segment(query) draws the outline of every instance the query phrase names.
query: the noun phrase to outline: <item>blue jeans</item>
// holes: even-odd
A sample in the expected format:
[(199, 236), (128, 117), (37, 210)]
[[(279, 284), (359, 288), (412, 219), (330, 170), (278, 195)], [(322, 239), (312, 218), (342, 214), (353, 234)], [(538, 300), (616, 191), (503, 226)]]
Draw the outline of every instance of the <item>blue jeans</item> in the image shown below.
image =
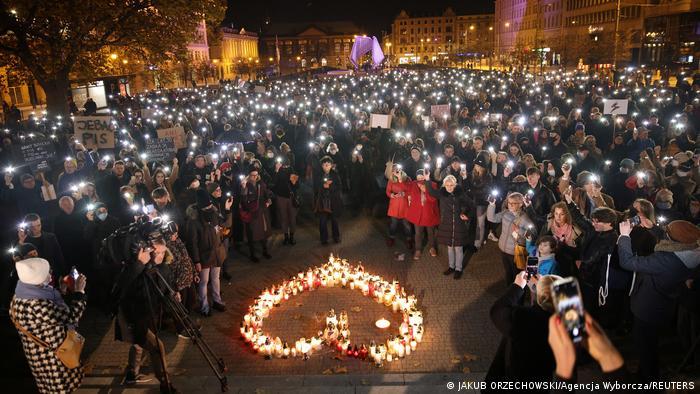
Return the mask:
[(328, 242), (328, 222), (331, 221), (333, 239), (336, 241), (340, 241), (340, 234), (338, 222), (336, 217), (331, 213), (320, 213), (319, 220), (319, 227), (321, 242)]
[(480, 248), (483, 244), (485, 238), (486, 230), (486, 214), (487, 206), (476, 206), (476, 220), (475, 239), (474, 243), (475, 247)]
[(448, 252), (448, 259), (449, 267), (457, 271), (463, 271), (463, 246), (447, 246)]
[(208, 288), (210, 284), (213, 302), (220, 304), (224, 304), (220, 294), (220, 280), (219, 276), (221, 268), (219, 267), (209, 267), (204, 269), (203, 267), (199, 274), (200, 281), (198, 285), (198, 293), (200, 300), (200, 310), (204, 313), (209, 312), (210, 306), (208, 300)]

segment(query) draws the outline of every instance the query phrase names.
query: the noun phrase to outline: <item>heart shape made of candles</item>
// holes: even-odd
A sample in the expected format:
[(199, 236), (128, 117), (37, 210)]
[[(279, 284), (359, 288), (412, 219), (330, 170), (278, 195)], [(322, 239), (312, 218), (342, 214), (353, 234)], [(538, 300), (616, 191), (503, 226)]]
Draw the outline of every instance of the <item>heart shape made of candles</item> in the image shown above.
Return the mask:
[[(332, 347), (350, 356), (373, 361), (380, 367), (384, 361), (390, 362), (410, 354), (422, 340), (424, 333), (422, 312), (417, 308), (417, 299), (415, 295), (407, 295), (405, 289), (396, 281), (389, 282), (379, 276), (366, 273), (361, 263), (352, 266), (347, 260), (335, 257), (331, 254), (327, 263), (301, 272), (280, 284), (264, 290), (249, 307), (240, 328), (241, 336), (253, 349), (269, 359), (276, 358), (301, 357), (305, 359), (324, 345)], [(272, 309), (290, 298), (306, 291), (312, 291), (325, 287), (340, 287), (361, 292), (365, 296), (369, 297), (403, 315), (403, 321), (400, 325), (398, 334), (389, 338), (386, 342), (351, 347), (347, 325), (347, 314), (341, 312), (339, 319), (332, 309), (327, 316), (325, 329), (311, 338), (298, 338), (291, 347), (286, 342), (263, 331), (263, 320), (268, 317)]]

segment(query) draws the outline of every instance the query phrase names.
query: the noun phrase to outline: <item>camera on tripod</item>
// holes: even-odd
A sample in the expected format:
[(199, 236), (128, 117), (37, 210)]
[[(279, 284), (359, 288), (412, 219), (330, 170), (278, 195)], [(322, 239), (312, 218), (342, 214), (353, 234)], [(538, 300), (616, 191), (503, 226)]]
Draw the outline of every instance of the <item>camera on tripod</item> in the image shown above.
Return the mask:
[(160, 216), (152, 219), (147, 215), (143, 215), (136, 218), (136, 221), (127, 226), (121, 228), (114, 234), (121, 235), (124, 239), (125, 243), (132, 255), (137, 254), (141, 249), (152, 250), (152, 243), (167, 239), (177, 232), (176, 222), (163, 220)]

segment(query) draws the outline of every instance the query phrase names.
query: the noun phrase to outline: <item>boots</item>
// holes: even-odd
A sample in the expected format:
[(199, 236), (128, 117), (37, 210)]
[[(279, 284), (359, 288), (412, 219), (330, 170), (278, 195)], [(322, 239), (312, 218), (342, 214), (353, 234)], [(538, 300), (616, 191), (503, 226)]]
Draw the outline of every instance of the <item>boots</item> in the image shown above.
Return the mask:
[(296, 242), (294, 238), (294, 234), (295, 233), (291, 232), (289, 234), (289, 244), (292, 245), (296, 245)]
[(267, 246), (265, 242), (266, 241), (263, 241), (262, 246), (262, 256), (267, 259), (271, 259), (271, 255), (268, 253)]
[(249, 244), (250, 260), (255, 263), (258, 263), (259, 261), (255, 254), (255, 249), (253, 244)]
[(285, 232), (284, 237), (283, 245), (288, 245), (290, 242), (290, 237), (288, 233), (286, 233)]

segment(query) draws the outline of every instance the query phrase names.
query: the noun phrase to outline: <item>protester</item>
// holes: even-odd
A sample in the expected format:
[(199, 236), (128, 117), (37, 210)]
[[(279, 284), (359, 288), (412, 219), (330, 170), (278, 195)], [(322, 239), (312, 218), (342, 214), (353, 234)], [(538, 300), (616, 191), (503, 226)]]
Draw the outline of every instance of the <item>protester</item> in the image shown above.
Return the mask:
[(391, 163), (387, 163), (388, 180), (386, 188), (386, 195), (389, 199), (387, 216), (390, 218), (389, 233), (387, 240), (387, 246), (391, 247), (395, 244), (396, 232), (400, 224), (408, 249), (413, 249), (413, 239), (411, 226), (407, 220), (408, 203), (408, 183), (410, 180), (407, 175), (402, 169), (400, 164), (394, 165)]
[(331, 157), (325, 156), (321, 161), (321, 177), (318, 182), (314, 182), (315, 206), (315, 210), (319, 217), (320, 240), (323, 245), (328, 244), (328, 222), (331, 222), (332, 232), (332, 236), (335, 243), (341, 243), (341, 238), (338, 219), (342, 213), (343, 204), (342, 202), (340, 177), (332, 168), (333, 163)]
[(524, 198), (522, 194), (516, 192), (508, 195), (505, 200), (503, 210), (497, 214), (495, 211), (495, 198), (493, 195), (489, 196), (489, 205), (487, 209), (487, 218), (491, 223), (501, 223), (501, 233), (498, 239), (498, 245), (501, 252), (501, 258), (504, 269), (504, 278), (509, 285), (515, 277), (518, 268), (523, 269), (526, 263), (525, 261), (520, 261), (516, 263), (516, 253), (519, 253), (519, 259), (527, 259), (527, 252), (525, 248), (525, 242), (527, 232), (534, 234), (534, 225), (523, 209), (524, 202)]
[[(498, 349), (485, 378), (485, 382), (502, 381), (549, 381), (555, 368), (554, 357), (547, 344), (548, 321), (554, 311), (554, 307), (551, 290), (551, 283), (560, 278), (554, 275), (547, 275), (529, 278), (527, 272), (521, 271), (517, 275), (505, 294), (497, 300), (491, 308), (490, 313), (491, 320), (503, 337)], [(523, 306), (522, 302), (525, 295), (525, 289), (529, 281), (536, 287), (536, 302), (531, 306)]]
[(635, 347), (640, 356), (639, 377), (644, 382), (659, 380), (659, 364), (658, 347), (660, 331), (664, 324), (669, 321), (674, 311), (674, 301), (677, 300), (686, 281), (691, 277), (692, 271), (700, 265), (700, 228), (686, 221), (674, 221), (668, 224), (666, 231), (669, 239), (660, 241), (654, 249), (654, 253), (648, 256), (635, 256), (632, 251), (631, 234), (633, 228), (629, 221), (624, 221), (619, 224), (620, 236), (617, 241), (621, 268), (635, 272), (636, 276), (631, 295), (631, 309), (634, 316), (634, 333)]
[[(464, 193), (464, 191), (457, 183), (456, 178), (452, 175), (447, 175), (442, 181), (442, 186), (438, 191), (430, 184), (429, 193), (439, 201), (440, 215), (440, 224), (438, 225), (437, 236), (438, 243), (447, 247), (448, 261), (448, 269), (443, 272), (444, 275), (449, 275), (454, 273), (454, 279), (460, 279), (463, 273), (464, 246), (467, 244), (467, 237), (469, 225), (469, 215), (473, 208), (471, 202)], [(427, 188), (429, 180), (425, 180)]]
[(436, 188), (436, 184), (428, 179), (425, 175), (429, 176), (429, 169), (419, 169), (416, 173), (416, 181), (409, 183), (408, 188), (409, 206), (407, 212), (407, 220), (415, 226), (415, 250), (413, 260), (420, 260), (422, 254), (424, 237), (427, 237), (427, 246), (432, 257), (437, 257), (437, 252), (436, 227), (440, 222), (440, 212), (437, 199), (428, 190)]
[(86, 278), (82, 273), (69, 287), (61, 280), (61, 291), (48, 284), (52, 281), (51, 269), (48, 260), (36, 257), (19, 261), (14, 265), (19, 279), (11, 306), (11, 318), (22, 340), (22, 344), (39, 392), (44, 393), (71, 392), (79, 388), (85, 372), (83, 365), (67, 367), (58, 356), (56, 350), (64, 341), (70, 329), (77, 326), (86, 306), (85, 292)]

